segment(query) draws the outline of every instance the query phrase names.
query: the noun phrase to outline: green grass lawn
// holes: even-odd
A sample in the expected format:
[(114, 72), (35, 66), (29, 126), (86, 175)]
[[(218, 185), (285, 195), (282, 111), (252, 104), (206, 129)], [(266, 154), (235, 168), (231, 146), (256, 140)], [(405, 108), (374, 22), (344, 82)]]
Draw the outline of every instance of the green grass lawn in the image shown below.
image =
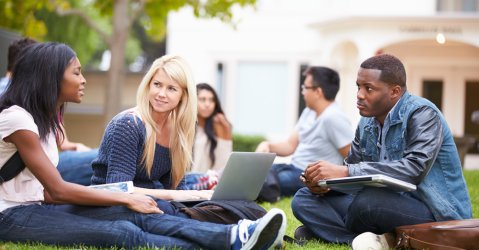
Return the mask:
[[(473, 209), (473, 218), (479, 218), (479, 170), (465, 170), (464, 174), (468, 187)], [(260, 204), (267, 210), (274, 207), (283, 209), (287, 215), (288, 223), (286, 234), (292, 237), (296, 228), (302, 224), (293, 216), (290, 206), (291, 198), (283, 199), (279, 202), (273, 204), (267, 203)], [(345, 250), (350, 248), (345, 245), (331, 244), (327, 244), (316, 242), (310, 242), (302, 247), (294, 244), (287, 244), (285, 249), (312, 249)], [(55, 247), (53, 246), (35, 245), (6, 243), (0, 243), (0, 250), (25, 250), (35, 249), (44, 250), (65, 249), (67, 248)], [(94, 248), (80, 247), (70, 248), (71, 249), (96, 249)]]

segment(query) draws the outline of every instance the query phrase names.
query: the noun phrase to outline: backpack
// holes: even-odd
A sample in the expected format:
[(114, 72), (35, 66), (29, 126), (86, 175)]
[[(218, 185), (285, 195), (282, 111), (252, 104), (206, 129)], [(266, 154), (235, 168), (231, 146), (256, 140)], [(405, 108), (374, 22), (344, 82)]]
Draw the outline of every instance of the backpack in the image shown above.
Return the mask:
[(266, 214), (266, 210), (253, 201), (241, 200), (211, 200), (200, 202), (189, 207), (189, 203), (171, 202), (171, 204), (187, 215), (192, 219), (200, 221), (222, 224), (236, 224), (239, 220), (243, 219), (256, 220), (262, 217)]
[(276, 172), (271, 167), (263, 185), (258, 196), (257, 200), (261, 202), (269, 202), (271, 203), (276, 202), (280, 199), (281, 195), (279, 180), (279, 179)]

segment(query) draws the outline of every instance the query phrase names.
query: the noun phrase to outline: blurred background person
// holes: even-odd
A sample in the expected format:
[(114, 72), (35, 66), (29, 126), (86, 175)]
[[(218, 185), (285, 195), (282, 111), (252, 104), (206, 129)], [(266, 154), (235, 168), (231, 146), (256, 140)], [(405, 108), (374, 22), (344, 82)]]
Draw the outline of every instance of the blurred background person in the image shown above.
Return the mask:
[(259, 199), (271, 202), (276, 201), (281, 197), (294, 195), (296, 191), (305, 186), (299, 177), (309, 164), (319, 161), (329, 161), (338, 164), (342, 164), (343, 160), (348, 154), (352, 140), (354, 136), (351, 124), (347, 116), (340, 108), (335, 99), (340, 87), (340, 77), (336, 71), (327, 67), (311, 66), (304, 71), (305, 80), (301, 87), (306, 107), (303, 111), (293, 131), (287, 140), (276, 142), (263, 141), (258, 146), (255, 152), (273, 152), (280, 156), (291, 156), (291, 163), (273, 164), (269, 175), (259, 195)]
[(8, 50), (7, 70), (5, 75), (0, 81), (0, 97), (6, 89), (8, 85), (11, 80), (11, 75), (18, 56), (21, 51), (25, 48), (32, 44), (36, 43), (36, 41), (30, 38), (26, 37), (25, 38), (21, 38), (14, 41), (9, 45)]
[(186, 183), (189, 189), (212, 189), (216, 184), (223, 171), (233, 147), (232, 136), (232, 124), (227, 120), (222, 108), (217, 94), (213, 87), (206, 83), (200, 83), (197, 85), (198, 107), (198, 115), (197, 113), (198, 124), (196, 129), (195, 140), (193, 150), (193, 163), (191, 172), (187, 174)]

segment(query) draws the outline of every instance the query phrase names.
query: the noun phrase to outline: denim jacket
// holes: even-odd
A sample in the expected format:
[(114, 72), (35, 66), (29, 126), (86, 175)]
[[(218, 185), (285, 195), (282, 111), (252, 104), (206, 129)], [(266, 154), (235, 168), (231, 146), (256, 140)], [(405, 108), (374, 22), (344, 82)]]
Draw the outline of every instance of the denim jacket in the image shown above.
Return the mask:
[(440, 111), (430, 102), (426, 99), (411, 95), (406, 91), (390, 114), (390, 123), (385, 136), (384, 144), (387, 159), (380, 159), (380, 151), (378, 141), (378, 128), (374, 117), (362, 117), (359, 123), (353, 143), (349, 154), (345, 161), (348, 166), (349, 176), (372, 174), (383, 174), (409, 182), (417, 185), (417, 190), (411, 194), (424, 202), (430, 209), (437, 221), (463, 219), (472, 218), (471, 205), (458, 154), (450, 129)]

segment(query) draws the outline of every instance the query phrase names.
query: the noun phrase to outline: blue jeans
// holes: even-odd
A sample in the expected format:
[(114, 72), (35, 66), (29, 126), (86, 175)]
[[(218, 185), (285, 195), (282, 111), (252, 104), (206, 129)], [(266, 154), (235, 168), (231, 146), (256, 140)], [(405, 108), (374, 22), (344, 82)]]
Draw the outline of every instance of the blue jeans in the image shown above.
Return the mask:
[(73, 151), (63, 151), (59, 153), (59, 162), (57, 167), (63, 179), (66, 181), (83, 185), (91, 185), (91, 178), (93, 173), (91, 165), (92, 160), (96, 158), (98, 154), (98, 149), (93, 149), (88, 151), (83, 152)]
[(296, 218), (300, 221), (319, 239), (327, 242), (350, 243), (358, 235), (364, 232), (372, 232), (377, 234), (381, 234), (393, 231), (396, 226), (417, 224), (435, 221), (434, 217), (428, 207), (421, 201), (415, 198), (409, 193), (400, 193), (392, 191), (386, 188), (365, 188), (357, 194), (346, 194), (334, 191), (330, 191), (323, 196), (312, 194), (306, 187), (297, 192), (292, 201), (292, 211)]
[(280, 190), (281, 196), (290, 196), (294, 195), (297, 191), (306, 186), (299, 178), (303, 170), (296, 167), (291, 164), (272, 164), (272, 171), (274, 171), (279, 180)]
[(0, 213), (0, 240), (19, 242), (41, 242), (47, 244), (53, 244), (65, 246), (78, 245), (84, 245), (98, 247), (124, 247), (128, 249), (142, 246), (149, 247), (192, 249), (204, 248), (209, 249), (230, 249), (231, 225), (224, 225), (209, 223), (162, 214), (144, 214), (136, 213), (123, 206), (101, 207), (76, 206), (72, 205), (29, 205), (27, 206), (19, 206), (8, 209)]

